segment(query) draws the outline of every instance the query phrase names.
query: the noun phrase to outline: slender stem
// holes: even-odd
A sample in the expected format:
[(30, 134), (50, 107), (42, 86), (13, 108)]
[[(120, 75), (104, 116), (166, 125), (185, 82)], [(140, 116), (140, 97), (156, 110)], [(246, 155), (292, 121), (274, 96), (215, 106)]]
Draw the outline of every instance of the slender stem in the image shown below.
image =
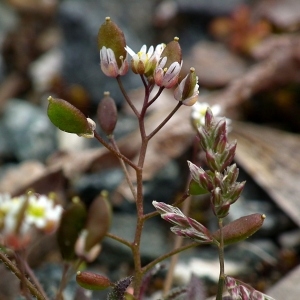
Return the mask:
[(21, 290), (24, 297), (28, 300), (30, 300), (30, 296), (28, 291), (28, 287), (26, 285), (26, 280), (25, 282), (26, 277), (24, 261), (24, 250), (19, 250), (21, 251), (16, 251), (14, 252), (16, 264), (19, 270), (20, 270), (21, 276), (22, 276), (20, 280), (21, 282)]
[[(126, 166), (123, 160), (124, 159), (119, 158), (120, 163), (126, 178), (127, 184), (128, 184), (135, 201), (137, 200), (137, 197), (135, 189), (131, 180), (129, 176), (129, 174)], [(119, 149), (113, 136), (113, 135), (109, 137), (109, 139), (112, 145), (117, 152), (120, 153)]]
[(149, 140), (164, 126), (171, 118), (177, 111), (182, 105), (182, 102), (180, 101), (168, 116), (159, 124), (157, 128), (152, 131), (147, 137), (148, 141)]
[(69, 268), (70, 270), (70, 265), (68, 263), (64, 263), (62, 275), (62, 277), (59, 288), (58, 289), (57, 294), (55, 299), (58, 300), (64, 299), (63, 298), (63, 291), (66, 285), (67, 285), (68, 279), (67, 275)]
[(134, 169), (135, 169), (139, 168), (129, 159), (119, 152), (117, 151), (108, 143), (95, 131), (94, 132), (94, 137), (104, 146), (119, 158), (126, 162), (129, 165)]
[(38, 289), (43, 296), (45, 300), (48, 300), (48, 298), (45, 291), (43, 287), (40, 283), (36, 277), (34, 273), (28, 264), (26, 260), (25, 259), (24, 264), (25, 270), (28, 275), (33, 283)]
[(126, 240), (122, 238), (111, 233), (106, 233), (106, 236), (119, 242), (127, 246), (132, 249), (132, 244)]
[(133, 112), (134, 112), (138, 119), (140, 116), (140, 115), (136, 108), (133, 104), (131, 100), (127, 94), (126, 90), (125, 90), (121, 80), (120, 76), (117, 76), (116, 78), (121, 91), (126, 101), (131, 108)]
[(147, 107), (148, 107), (153, 103), (156, 101), (156, 100), (161, 94), (164, 89), (164, 87), (160, 87), (159, 90), (155, 96), (148, 102)]
[(194, 242), (187, 245), (182, 246), (167, 253), (157, 258), (142, 268), (143, 274), (144, 274), (158, 263), (174, 255), (175, 254), (182, 252), (190, 248), (192, 248), (200, 245), (199, 244), (198, 242)]
[(217, 295), (216, 300), (222, 300), (223, 290), (225, 278), (224, 259), (224, 247), (223, 228), (223, 219), (219, 217), (218, 222), (220, 233), (220, 243), (218, 248), (219, 250), (219, 255), (220, 271), (218, 284)]
[[(22, 279), (22, 275), (18, 268), (8, 259), (4, 253), (0, 250), (0, 259), (6, 266), (9, 269), (21, 280)], [(38, 289), (25, 277), (24, 281), (31, 294), (39, 300), (45, 300), (45, 299)]]
[(148, 87), (148, 85), (143, 74), (140, 75), (142, 81), (145, 88), (146, 90)]
[(134, 259), (135, 274), (134, 287), (134, 297), (140, 300), (140, 289), (142, 282), (142, 277), (143, 275), (141, 263), (140, 247), (142, 232), (145, 220), (144, 221), (143, 192), (143, 170), (146, 154), (148, 143), (145, 127), (144, 120), (146, 114), (148, 99), (149, 101), (150, 91), (148, 85), (145, 88), (145, 95), (142, 109), (140, 115), (138, 119), (141, 139), (141, 144), (138, 162), (136, 172), (136, 185), (137, 199), (136, 203), (137, 215), (137, 223), (136, 227), (135, 236), (132, 246), (132, 251)]

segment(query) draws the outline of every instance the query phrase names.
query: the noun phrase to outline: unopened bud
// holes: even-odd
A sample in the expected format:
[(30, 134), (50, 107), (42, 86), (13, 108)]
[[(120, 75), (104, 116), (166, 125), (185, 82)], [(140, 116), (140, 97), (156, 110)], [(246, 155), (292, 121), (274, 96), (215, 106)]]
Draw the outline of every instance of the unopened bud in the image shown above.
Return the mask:
[(229, 213), (230, 207), (230, 203), (224, 203), (218, 206), (214, 206), (213, 209), (214, 214), (218, 217), (216, 218), (222, 219), (220, 218), (225, 218)]
[(212, 150), (208, 149), (206, 151), (206, 156), (207, 164), (211, 170), (221, 171), (221, 169), (219, 165), (218, 166), (217, 154), (215, 154)]
[(214, 117), (212, 111), (210, 107), (208, 107), (205, 115), (205, 126), (209, 128), (210, 127), (211, 127), (214, 121)]

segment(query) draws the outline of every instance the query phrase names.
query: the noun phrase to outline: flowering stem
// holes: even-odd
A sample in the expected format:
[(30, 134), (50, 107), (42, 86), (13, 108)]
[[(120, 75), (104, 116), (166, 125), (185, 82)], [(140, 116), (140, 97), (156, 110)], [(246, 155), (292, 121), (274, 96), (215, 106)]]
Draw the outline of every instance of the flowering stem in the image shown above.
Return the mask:
[(161, 94), (164, 89), (164, 87), (160, 87), (159, 90), (155, 96), (148, 102), (147, 107), (149, 107), (152, 103), (156, 101), (156, 100)]
[(122, 238), (111, 233), (106, 233), (106, 236), (119, 242), (127, 246), (132, 249), (132, 244), (126, 240)]
[(217, 295), (216, 300), (222, 300), (223, 290), (224, 283), (225, 279), (224, 266), (224, 247), (223, 228), (223, 219), (219, 217), (218, 222), (220, 233), (220, 241), (218, 249), (219, 251), (219, 255), (220, 271), (218, 285)]
[[(126, 178), (127, 184), (128, 184), (135, 201), (137, 201), (137, 197), (136, 192), (133, 185), (131, 180), (130, 179), (128, 171), (126, 165), (123, 160), (124, 159), (119, 158), (120, 163)], [(120, 153), (119, 149), (113, 136), (110, 136), (109, 139), (116, 152)]]
[(158, 263), (174, 255), (175, 254), (182, 252), (186, 250), (200, 245), (199, 244), (198, 242), (194, 242), (187, 245), (182, 246), (169, 252), (162, 255), (151, 262), (142, 268), (143, 274), (144, 274), (148, 271)]
[(136, 108), (133, 104), (131, 100), (128, 96), (126, 90), (125, 90), (121, 80), (120, 76), (117, 76), (116, 78), (121, 91), (124, 97), (128, 104), (131, 108), (137, 117), (138, 119), (140, 116), (140, 115)]
[[(6, 266), (9, 269), (21, 280), (22, 280), (22, 276), (23, 277), (20, 271), (7, 257), (1, 250), (0, 253), (0, 259)], [(45, 299), (38, 289), (25, 277), (24, 280), (24, 282), (26, 285), (31, 294), (39, 300), (45, 300)]]
[(129, 165), (134, 169), (137, 169), (138, 167), (132, 161), (122, 154), (114, 149), (114, 147), (113, 147), (109, 144), (95, 131), (94, 132), (94, 137), (104, 146), (119, 158), (121, 159)]
[(159, 124), (157, 128), (150, 133), (147, 137), (148, 142), (163, 126), (171, 119), (171, 118), (177, 111), (181, 106), (182, 104), (182, 102), (178, 102), (178, 104), (176, 106), (164, 120)]

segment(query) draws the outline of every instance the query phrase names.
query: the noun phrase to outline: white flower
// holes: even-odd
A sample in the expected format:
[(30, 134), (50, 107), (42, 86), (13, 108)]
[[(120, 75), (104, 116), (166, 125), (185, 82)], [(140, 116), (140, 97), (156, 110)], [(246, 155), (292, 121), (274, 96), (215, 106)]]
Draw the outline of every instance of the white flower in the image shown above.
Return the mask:
[(165, 46), (164, 44), (160, 44), (156, 46), (155, 51), (153, 46), (150, 46), (147, 53), (147, 46), (145, 45), (142, 46), (139, 52), (135, 53), (129, 46), (126, 46), (125, 49), (130, 55), (132, 57), (131, 64), (132, 69), (134, 73), (139, 74), (143, 74), (150, 73), (147, 75), (152, 75), (153, 72), (160, 58), (160, 56)]
[(110, 77), (116, 77), (120, 75), (125, 75), (127, 72), (129, 67), (126, 58), (120, 57), (121, 63), (122, 61), (121, 67), (119, 67), (114, 54), (113, 50), (104, 46), (103, 46), (101, 50), (100, 51), (100, 61), (101, 69), (105, 75), (109, 76)]
[(63, 210), (61, 206), (54, 203), (53, 200), (43, 195), (37, 196), (33, 194), (29, 196), (28, 205), (25, 216), (24, 222), (34, 226), (48, 233), (54, 231), (56, 228), (60, 219)]
[(161, 87), (170, 88), (177, 84), (182, 65), (182, 60), (180, 65), (178, 62), (173, 62), (170, 66), (169, 68), (165, 68), (166, 63), (167, 61), (167, 57), (164, 57), (156, 68), (154, 74), (154, 79), (156, 84)]
[(78, 136), (88, 138), (93, 138), (94, 136), (94, 132), (96, 128), (96, 124), (92, 119), (88, 118), (87, 119), (87, 123), (88, 121), (91, 131), (92, 132), (88, 133), (78, 134)]
[[(193, 126), (197, 127), (198, 128), (205, 125), (205, 116), (208, 106), (211, 109), (212, 113), (216, 120), (217, 121), (221, 118), (220, 114), (222, 110), (220, 105), (215, 105), (211, 106), (207, 103), (203, 102), (197, 102), (193, 105), (192, 109), (191, 118)], [(228, 133), (231, 129), (230, 125), (231, 121), (228, 117), (226, 120), (227, 131)]]

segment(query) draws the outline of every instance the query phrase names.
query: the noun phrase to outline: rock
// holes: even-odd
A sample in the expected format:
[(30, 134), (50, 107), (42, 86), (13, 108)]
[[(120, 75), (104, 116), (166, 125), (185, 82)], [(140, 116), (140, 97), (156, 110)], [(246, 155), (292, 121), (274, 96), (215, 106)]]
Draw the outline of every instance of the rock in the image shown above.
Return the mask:
[(190, 52), (190, 55), (184, 60), (184, 64), (186, 68), (195, 67), (199, 80), (199, 84), (205, 87), (220, 87), (224, 86), (234, 79), (237, 78), (246, 72), (247, 66), (246, 62), (238, 56), (232, 52), (228, 50), (225, 46), (219, 43), (206, 41), (202, 41), (194, 45)]
[(15, 99), (11, 99), (7, 103), (0, 121), (0, 127), (3, 131), (0, 139), (2, 139), (0, 157), (8, 157), (20, 161), (33, 159), (43, 161), (56, 149), (56, 139), (55, 134), (56, 130), (47, 117), (46, 111), (27, 102)]

